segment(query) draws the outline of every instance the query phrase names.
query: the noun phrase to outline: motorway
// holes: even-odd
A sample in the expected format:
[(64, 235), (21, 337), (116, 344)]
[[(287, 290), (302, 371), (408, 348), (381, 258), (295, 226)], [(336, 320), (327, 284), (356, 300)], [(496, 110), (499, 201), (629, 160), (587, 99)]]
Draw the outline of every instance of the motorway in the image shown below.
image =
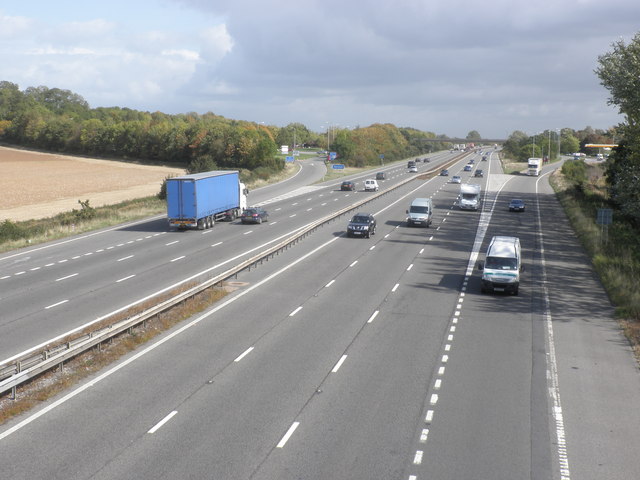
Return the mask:
[[(481, 181), (485, 195), (482, 212), (461, 211), (455, 206), (458, 188), (445, 177), (411, 181), (362, 207), (377, 217), (378, 229), (372, 239), (348, 239), (345, 235), (347, 216), (328, 224), (283, 254), (238, 277), (238, 289), (214, 307), (178, 326), (101, 373), (37, 410), (0, 427), (0, 461), (4, 478), (93, 479), (149, 478), (276, 479), (625, 479), (637, 477), (640, 415), (634, 406), (640, 396), (640, 377), (630, 349), (612, 318), (614, 312), (547, 184), (549, 165), (540, 178), (502, 174), (494, 152), (486, 163), (473, 156), (486, 175), (478, 180), (462, 170), (466, 158), (449, 169), (467, 182)], [(339, 182), (303, 187), (324, 175), (322, 162), (302, 161), (304, 167), (291, 184), (250, 193), (250, 204), (263, 204), (270, 213), (270, 222), (262, 225), (219, 224), (209, 231), (167, 232), (164, 219), (156, 219), (5, 255), (0, 260), (0, 299), (3, 307), (0, 325), (0, 358), (7, 358), (204, 271), (215, 272), (315, 220), (371, 194), (338, 191)], [(492, 235), (519, 235), (526, 267), (518, 296), (480, 294), (477, 264)], [(430, 228), (408, 228), (404, 212), (414, 197), (432, 197), (435, 218)], [(389, 173), (381, 189), (408, 177), (406, 163), (383, 167)], [(509, 213), (505, 206), (516, 195), (528, 202), (525, 213)], [(453, 155), (440, 152), (418, 166), (423, 172)]]

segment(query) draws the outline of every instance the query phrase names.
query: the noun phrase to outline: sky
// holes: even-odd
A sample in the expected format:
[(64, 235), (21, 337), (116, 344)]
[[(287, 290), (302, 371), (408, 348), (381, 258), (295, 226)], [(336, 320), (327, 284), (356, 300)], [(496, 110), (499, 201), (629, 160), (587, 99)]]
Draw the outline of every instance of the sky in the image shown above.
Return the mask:
[(504, 139), (517, 130), (530, 134), (567, 127), (607, 129), (625, 120), (608, 101), (610, 95), (597, 78), (598, 57), (612, 51), (614, 41), (629, 42), (640, 29), (640, 0), (524, 0), (253, 0), (112, 0), (105, 2), (82, 0), (0, 0), (0, 80), (15, 83), (22, 89), (39, 86), (69, 90), (83, 97), (92, 108), (113, 106), (167, 114), (211, 112), (228, 118), (282, 126), (298, 121), (319, 134), (329, 127), (356, 128), (382, 122), (462, 138), (475, 129), (484, 138)]

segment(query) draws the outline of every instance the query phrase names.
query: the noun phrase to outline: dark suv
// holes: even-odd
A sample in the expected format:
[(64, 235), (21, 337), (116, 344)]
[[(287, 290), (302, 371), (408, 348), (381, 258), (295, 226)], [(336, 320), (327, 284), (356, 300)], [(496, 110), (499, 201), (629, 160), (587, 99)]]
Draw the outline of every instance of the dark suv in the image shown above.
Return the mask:
[(268, 221), (268, 215), (267, 211), (261, 208), (251, 208), (245, 209), (242, 213), (240, 217), (242, 223), (254, 223), (261, 224), (264, 220), (264, 222)]
[(359, 236), (368, 238), (375, 233), (376, 225), (376, 220), (372, 214), (364, 213), (357, 213), (350, 221), (347, 228), (347, 237)]

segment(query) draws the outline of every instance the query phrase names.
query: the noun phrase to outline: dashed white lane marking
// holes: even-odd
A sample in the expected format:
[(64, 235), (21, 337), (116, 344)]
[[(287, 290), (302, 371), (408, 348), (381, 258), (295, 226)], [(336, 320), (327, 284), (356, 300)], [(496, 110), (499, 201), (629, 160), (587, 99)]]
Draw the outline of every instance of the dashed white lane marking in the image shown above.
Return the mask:
[(420, 439), (420, 443), (426, 443), (428, 439), (429, 429), (423, 429), (421, 433)]
[(77, 276), (80, 273), (73, 273), (75, 274), (66, 275), (68, 276), (61, 277), (55, 280), (56, 282), (61, 281)]
[(372, 323), (373, 321), (377, 316), (379, 314), (379, 310), (376, 310), (370, 317), (367, 322), (368, 323)]
[(234, 360), (235, 363), (239, 362), (254, 349), (254, 347), (250, 347), (246, 350)]
[(283, 448), (286, 444), (289, 439), (293, 434), (298, 427), (300, 423), (301, 422), (294, 422), (291, 426), (287, 432), (277, 445), (277, 448)]
[(407, 268), (407, 271), (409, 271), (413, 268), (414, 264), (410, 264)]
[(174, 262), (185, 258), (185, 256), (181, 256), (176, 258), (175, 258), (170, 261), (170, 262)]
[(288, 315), (291, 317), (292, 317), (297, 314), (300, 310), (304, 307), (300, 306), (298, 307)]
[(298, 214), (293, 214), (288, 217), (291, 218), (292, 218), (296, 216)]
[[(64, 260), (59, 260), (58, 262), (59, 264), (64, 263), (65, 263), (69, 260), (67, 259), (62, 259)], [(84, 255), (89, 255), (93, 253), (94, 252), (90, 252), (90, 253)]]
[(441, 388), (442, 380), (440, 379), (436, 379), (434, 383), (434, 388), (435, 390), (439, 390)]
[(178, 240), (174, 240), (176, 241), (170, 242), (165, 244), (165, 246), (169, 246), (180, 242)]
[(124, 257), (117, 260), (117, 262), (123, 261), (131, 258), (135, 256), (134, 255), (131, 255)]
[(432, 405), (436, 405), (438, 401), (438, 395), (436, 394), (432, 394), (430, 398), (430, 404)]
[(356, 260), (350, 264), (349, 267), (351, 267), (355, 266), (358, 262), (358, 260)]
[(445, 367), (444, 366), (440, 366), (442, 367), (439, 367), (438, 371), (438, 375), (440, 376), (444, 375), (445, 371)]
[(413, 463), (417, 465), (421, 464), (423, 455), (423, 451), (418, 450), (415, 455), (414, 458)]
[(174, 410), (170, 413), (147, 432), (150, 434), (154, 433), (170, 420), (173, 416), (175, 416), (178, 412)]
[(325, 285), (325, 288), (330, 286), (334, 283), (335, 283), (336, 280), (334, 279), (332, 280), (328, 283)]
[(9, 276), (11, 275), (6, 275), (2, 277), (0, 277), (0, 280), (6, 279), (11, 277)]
[(395, 285), (392, 289), (392, 290), (390, 291), (395, 292), (399, 286), (399, 284), (395, 284)]
[(120, 283), (127, 280), (132, 278), (136, 276), (137, 275), (133, 274), (126, 277), (124, 277), (116, 281), (116, 283)]
[(434, 410), (428, 410), (426, 415), (425, 418), (425, 423), (430, 424), (432, 423), (434, 414)]
[(224, 242), (219, 241), (221, 242), (218, 242), (214, 244), (211, 245), (211, 247), (215, 247), (220, 245)]
[(48, 263), (50, 264), (46, 264), (45, 267), (47, 267), (55, 265), (55, 263)]
[(449, 358), (448, 355), (443, 355), (441, 360), (443, 364), (444, 363), (447, 363)]
[(47, 309), (53, 308), (68, 302), (68, 300), (62, 300), (62, 301), (55, 303), (44, 308)]
[(247, 235), (253, 232), (254, 231), (250, 230), (248, 231), (243, 233), (243, 235)]
[[(80, 258), (81, 258), (81, 255), (75, 255), (77, 256), (73, 256), (72, 259), (73, 260)], [(113, 248), (112, 246), (111, 248)]]
[(331, 372), (336, 374), (346, 359), (347, 357), (347, 355), (343, 355), (334, 367)]
[(370, 252), (371, 250), (375, 249), (376, 246), (374, 245), (369, 248)]
[(14, 274), (16, 276), (22, 275), (26, 273), (26, 271), (21, 271)]
[(446, 344), (445, 347), (445, 351), (449, 351), (451, 350), (451, 346), (450, 344)]
[(422, 248), (419, 252), (419, 254), (422, 254), (424, 252), (424, 248)]

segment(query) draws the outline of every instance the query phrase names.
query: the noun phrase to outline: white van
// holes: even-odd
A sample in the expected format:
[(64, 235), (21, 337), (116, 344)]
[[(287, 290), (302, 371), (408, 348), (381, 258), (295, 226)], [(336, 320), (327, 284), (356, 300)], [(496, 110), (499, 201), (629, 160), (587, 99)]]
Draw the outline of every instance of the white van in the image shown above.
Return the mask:
[(364, 183), (364, 190), (367, 191), (378, 191), (379, 187), (379, 186), (376, 180), (372, 179), (366, 179)]
[(428, 227), (432, 222), (432, 200), (429, 198), (417, 198), (412, 201), (409, 209), (406, 211), (407, 215), (407, 226), (423, 226)]
[(521, 251), (520, 242), (518, 237), (503, 236), (494, 236), (490, 243), (485, 256), (485, 261), (479, 263), (478, 268), (482, 271), (481, 288), (482, 293), (489, 292), (506, 292), (514, 295), (518, 295), (520, 279), (520, 272), (524, 270), (521, 260)]

